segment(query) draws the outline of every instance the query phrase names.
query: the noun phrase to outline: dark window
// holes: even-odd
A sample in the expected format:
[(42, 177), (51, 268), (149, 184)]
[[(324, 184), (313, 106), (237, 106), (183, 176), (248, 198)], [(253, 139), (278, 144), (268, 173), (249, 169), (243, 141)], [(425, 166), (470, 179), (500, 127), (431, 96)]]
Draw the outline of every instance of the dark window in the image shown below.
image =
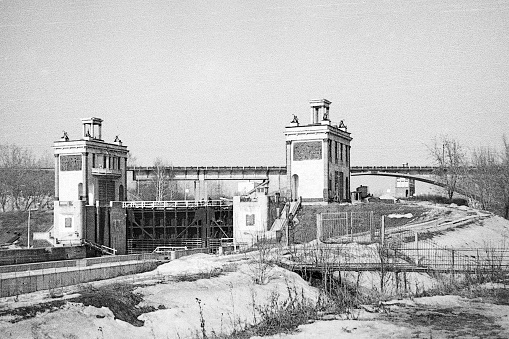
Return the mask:
[(117, 200), (121, 201), (124, 201), (124, 189), (123, 185), (120, 185), (119, 188), (119, 193), (118, 195), (119, 199)]
[(115, 201), (115, 184), (113, 181), (109, 180), (100, 180), (99, 183), (99, 201), (104, 202)]
[(343, 199), (344, 197), (344, 186), (343, 184), (344, 176), (343, 172), (339, 172), (339, 195), (340, 199)]
[(254, 226), (255, 224), (255, 214), (250, 214), (246, 215), (246, 226)]

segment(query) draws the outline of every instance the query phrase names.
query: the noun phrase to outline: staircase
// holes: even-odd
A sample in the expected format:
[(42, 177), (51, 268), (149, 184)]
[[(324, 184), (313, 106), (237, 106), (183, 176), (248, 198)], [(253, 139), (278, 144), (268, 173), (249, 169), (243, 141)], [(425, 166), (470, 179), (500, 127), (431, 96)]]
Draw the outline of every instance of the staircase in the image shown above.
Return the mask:
[(116, 249), (112, 248), (102, 245), (97, 244), (93, 242), (86, 240), (84, 240), (84, 245), (94, 249), (102, 253), (102, 254), (111, 255), (116, 255)]
[(281, 231), (285, 229), (288, 223), (288, 215), (293, 214), (291, 215), (295, 216), (297, 211), (300, 206), (301, 202), (301, 198), (299, 197), (298, 201), (290, 202), (286, 203), (279, 217), (273, 223), (270, 229), (270, 232), (274, 232)]

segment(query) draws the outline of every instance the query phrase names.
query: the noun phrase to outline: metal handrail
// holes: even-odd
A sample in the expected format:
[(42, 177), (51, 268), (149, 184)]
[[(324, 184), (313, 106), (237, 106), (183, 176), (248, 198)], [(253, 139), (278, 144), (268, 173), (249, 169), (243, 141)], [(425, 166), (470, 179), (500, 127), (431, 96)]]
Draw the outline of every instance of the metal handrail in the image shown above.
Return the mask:
[(222, 206), (233, 206), (233, 200), (227, 199), (222, 199), (220, 200), (203, 200), (199, 201), (189, 200), (160, 201), (122, 201), (122, 208), (175, 208), (182, 207), (180, 208), (197, 207)]

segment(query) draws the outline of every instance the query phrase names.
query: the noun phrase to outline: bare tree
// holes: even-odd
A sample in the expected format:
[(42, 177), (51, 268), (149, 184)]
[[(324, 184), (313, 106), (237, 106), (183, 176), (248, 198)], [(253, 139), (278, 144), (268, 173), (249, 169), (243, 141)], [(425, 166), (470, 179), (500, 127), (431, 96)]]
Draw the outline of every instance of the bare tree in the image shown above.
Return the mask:
[(152, 168), (152, 172), (149, 180), (144, 182), (139, 182), (137, 185), (136, 191), (131, 191), (129, 192), (132, 198), (136, 200), (159, 201), (170, 200), (174, 200), (178, 197), (177, 184), (173, 178), (174, 176), (169, 165), (160, 158), (155, 158)]
[(4, 212), (7, 207), (7, 203), (10, 202), (13, 208), (26, 210), (31, 207), (34, 203), (39, 203), (51, 196), (54, 188), (53, 183), (54, 180), (53, 175), (50, 171), (43, 171), (39, 169), (42, 167), (52, 167), (52, 163), (44, 157), (36, 161), (31, 152), (16, 145), (0, 145), (0, 204)]
[(469, 196), (474, 199), (480, 204), (482, 209), (491, 210), (496, 207), (497, 201), (497, 193), (496, 195), (499, 168), (498, 153), (490, 148), (478, 148), (472, 152), (471, 159), (471, 165), (462, 183)]
[(499, 170), (496, 176), (499, 178), (498, 191), (499, 199), (501, 203), (503, 212), (502, 216), (506, 219), (509, 219), (509, 142), (505, 135), (503, 138), (503, 143), (504, 147), (501, 153), (501, 158)]
[(459, 142), (444, 136), (439, 141), (435, 140), (434, 146), (430, 150), (433, 160), (438, 168), (435, 173), (444, 184), (446, 189), (449, 200), (452, 199), (454, 193), (461, 176), (465, 174), (465, 168), (466, 170), (465, 161), (466, 159), (465, 154)]
[(472, 152), (470, 165), (466, 174), (460, 177), (460, 183), (462, 188), (467, 192), (470, 197), (475, 199), (480, 204), (482, 208), (491, 211), (500, 215), (509, 220), (509, 142), (505, 136), (503, 138), (503, 147), (501, 151), (488, 148), (480, 148)]
[(151, 181), (153, 186), (155, 190), (155, 201), (163, 201), (166, 195), (170, 192), (169, 185), (169, 181), (170, 179), (169, 174), (166, 169), (167, 165), (161, 158), (156, 158), (154, 162), (153, 169), (153, 176)]

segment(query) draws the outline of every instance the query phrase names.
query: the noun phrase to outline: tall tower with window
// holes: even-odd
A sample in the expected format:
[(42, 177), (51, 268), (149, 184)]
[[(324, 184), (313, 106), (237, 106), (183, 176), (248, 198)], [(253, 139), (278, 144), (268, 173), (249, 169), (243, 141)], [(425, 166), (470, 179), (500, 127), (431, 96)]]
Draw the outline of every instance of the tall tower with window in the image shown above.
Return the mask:
[(311, 111), (310, 122), (302, 125), (295, 114), (293, 121), (285, 128), (288, 183), (290, 183), (292, 200), (301, 197), (303, 201), (315, 202), (344, 201), (350, 200), (350, 143), (352, 139), (343, 121), (338, 124), (332, 124), (329, 115), (329, 107), (331, 102), (325, 99), (310, 100)]
[(81, 243), (83, 239), (109, 246), (112, 242), (112, 232), (104, 211), (112, 201), (124, 201), (126, 196), (126, 172), (128, 151), (117, 136), (113, 142), (109, 143), (102, 140), (102, 119), (93, 117), (82, 119), (82, 134), (80, 138), (70, 139), (65, 131), (62, 139), (54, 143), (55, 169), (55, 185), (54, 224), (51, 234), (55, 245), (73, 245)]

